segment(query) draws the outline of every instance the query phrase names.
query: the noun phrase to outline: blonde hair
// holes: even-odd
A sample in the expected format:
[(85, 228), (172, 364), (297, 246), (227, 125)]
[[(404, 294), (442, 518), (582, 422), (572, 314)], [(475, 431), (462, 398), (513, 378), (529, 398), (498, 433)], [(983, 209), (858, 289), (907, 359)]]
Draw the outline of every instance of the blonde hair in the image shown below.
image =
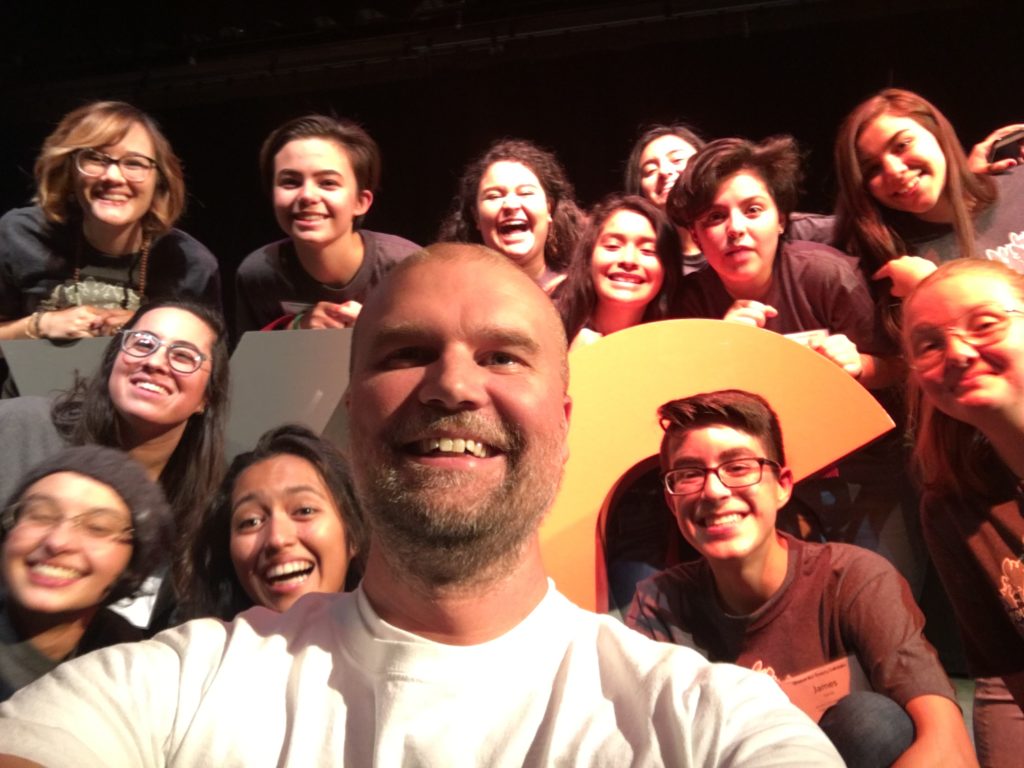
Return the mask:
[(44, 142), (34, 168), (37, 191), (34, 200), (42, 209), (47, 219), (57, 224), (66, 224), (78, 215), (78, 205), (74, 192), (76, 174), (74, 156), (79, 150), (107, 146), (121, 141), (134, 124), (139, 124), (147, 131), (153, 143), (158, 176), (152, 204), (142, 219), (143, 230), (152, 237), (168, 231), (184, 212), (186, 198), (183, 174), (180, 162), (156, 122), (142, 111), (124, 102), (102, 101), (82, 106), (65, 115)]
[[(976, 428), (942, 412), (925, 395), (916, 377), (912, 374), (908, 383), (909, 428), (915, 435), (913, 455), (914, 465), (920, 481), (926, 489), (942, 494), (962, 497), (970, 494), (988, 495), (997, 481), (997, 468), (1002, 465), (987, 438)], [(918, 285), (905, 301), (904, 308), (905, 319), (916, 299), (931, 286), (943, 280), (954, 279), (963, 274), (986, 274), (1010, 284), (1024, 302), (1024, 276), (1000, 262), (981, 259), (957, 259), (942, 265)], [(909, 352), (909, 323), (904, 322), (903, 341), (905, 351)]]

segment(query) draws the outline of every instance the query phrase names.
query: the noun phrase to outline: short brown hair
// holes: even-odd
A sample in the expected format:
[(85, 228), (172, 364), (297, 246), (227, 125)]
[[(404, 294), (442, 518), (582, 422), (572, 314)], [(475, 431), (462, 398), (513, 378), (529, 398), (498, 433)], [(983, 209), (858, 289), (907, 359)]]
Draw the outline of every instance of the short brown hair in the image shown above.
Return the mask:
[(718, 139), (709, 143), (691, 159), (670, 193), (666, 205), (666, 211), (675, 224), (689, 228), (693, 227), (699, 217), (712, 206), (720, 185), (729, 177), (741, 171), (750, 171), (761, 179), (767, 188), (782, 218), (787, 218), (795, 210), (802, 178), (800, 154), (795, 140), (790, 136), (775, 136), (758, 143), (739, 138)]
[[(379, 185), (381, 172), (381, 157), (379, 147), (372, 137), (359, 125), (351, 121), (318, 114), (311, 114), (290, 120), (274, 129), (265, 140), (260, 149), (259, 158), (261, 177), (268, 193), (273, 187), (275, 157), (284, 146), (293, 141), (304, 139), (320, 139), (332, 142), (344, 151), (351, 165), (359, 191), (375, 193)], [(354, 226), (359, 227), (364, 217), (360, 216), (354, 219)]]
[(660, 452), (662, 468), (667, 471), (667, 455), (670, 439), (693, 430), (712, 426), (723, 425), (745, 433), (761, 441), (767, 453), (767, 458), (782, 466), (786, 465), (782, 434), (777, 414), (763, 397), (743, 390), (727, 389), (670, 401), (661, 406), (658, 411), (660, 423), (664, 431)]

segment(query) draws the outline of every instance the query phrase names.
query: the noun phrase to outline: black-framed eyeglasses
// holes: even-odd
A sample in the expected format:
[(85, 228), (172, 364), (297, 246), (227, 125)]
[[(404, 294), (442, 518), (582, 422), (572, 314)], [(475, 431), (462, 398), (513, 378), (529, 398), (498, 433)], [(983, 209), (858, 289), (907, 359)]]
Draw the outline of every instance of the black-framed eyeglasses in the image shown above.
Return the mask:
[(992, 306), (974, 307), (957, 318), (955, 325), (941, 327), (926, 326), (915, 329), (910, 333), (909, 364), (915, 371), (928, 371), (942, 365), (948, 352), (950, 336), (956, 336), (963, 342), (975, 348), (981, 348), (1001, 342), (1006, 336), (1014, 315), (1024, 314), (1021, 309)]
[(777, 471), (781, 468), (778, 463), (766, 458), (744, 458), (726, 462), (714, 467), (683, 467), (670, 470), (663, 475), (665, 488), (669, 494), (674, 496), (698, 493), (703, 490), (708, 475), (714, 473), (723, 485), (729, 488), (741, 488), (758, 484), (762, 478), (764, 466), (768, 465)]
[(131, 356), (138, 358), (145, 358), (154, 355), (161, 347), (166, 347), (168, 363), (173, 370), (183, 374), (192, 374), (201, 367), (208, 357), (189, 344), (181, 342), (166, 342), (156, 335), (147, 331), (125, 330), (120, 332), (121, 337), (120, 344), (122, 351)]
[(116, 165), (124, 178), (131, 182), (141, 182), (146, 180), (151, 172), (157, 165), (155, 160), (139, 153), (130, 153), (116, 159), (95, 149), (82, 149), (75, 154), (75, 161), (76, 167), (81, 174), (90, 177), (98, 177), (103, 175), (109, 166)]
[(58, 504), (51, 499), (28, 498), (7, 506), (2, 515), (3, 530), (11, 532), (18, 531), (31, 535), (43, 536), (66, 522), (81, 536), (93, 542), (131, 542), (135, 530), (130, 524), (126, 524), (123, 514), (113, 509), (95, 509), (73, 516), (67, 516)]

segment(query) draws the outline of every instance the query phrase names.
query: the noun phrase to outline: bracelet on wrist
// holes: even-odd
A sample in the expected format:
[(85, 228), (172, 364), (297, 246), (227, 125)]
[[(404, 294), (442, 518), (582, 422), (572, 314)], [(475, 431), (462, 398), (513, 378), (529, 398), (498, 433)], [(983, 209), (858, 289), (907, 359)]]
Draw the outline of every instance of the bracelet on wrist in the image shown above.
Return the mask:
[(42, 310), (36, 310), (29, 318), (26, 328), (26, 337), (34, 340), (42, 338), (40, 324), (41, 322)]
[(306, 312), (298, 312), (295, 316), (289, 325), (289, 329), (293, 330), (297, 330), (301, 329), (301, 322)]

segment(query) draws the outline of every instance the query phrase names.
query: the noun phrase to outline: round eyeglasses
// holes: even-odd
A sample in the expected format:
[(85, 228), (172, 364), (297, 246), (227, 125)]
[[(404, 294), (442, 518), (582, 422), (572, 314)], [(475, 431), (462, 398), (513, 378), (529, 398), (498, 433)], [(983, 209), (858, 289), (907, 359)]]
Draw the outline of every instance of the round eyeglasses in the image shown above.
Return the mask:
[(191, 374), (198, 370), (209, 357), (200, 352), (190, 344), (182, 342), (166, 342), (156, 335), (147, 331), (135, 331), (127, 330), (121, 332), (121, 348), (126, 354), (138, 358), (145, 358), (153, 355), (162, 347), (166, 347), (168, 363), (173, 370), (183, 374)]
[(1023, 314), (1021, 309), (987, 306), (973, 308), (957, 318), (954, 325), (942, 327), (925, 325), (913, 329), (910, 334), (908, 355), (911, 368), (918, 371), (929, 371), (943, 364), (949, 349), (949, 340), (951, 336), (956, 336), (963, 342), (977, 349), (1001, 342), (1006, 336), (1013, 316)]
[(83, 149), (76, 153), (75, 158), (76, 167), (81, 174), (90, 177), (98, 177), (103, 175), (109, 166), (116, 165), (124, 179), (131, 182), (141, 182), (146, 180), (152, 170), (157, 165), (155, 160), (144, 155), (132, 153), (117, 159), (93, 149)]
[(57, 503), (49, 499), (31, 498), (14, 503), (5, 509), (2, 516), (3, 528), (13, 534), (15, 531), (30, 535), (44, 536), (66, 522), (82, 537), (93, 542), (131, 542), (134, 530), (123, 514), (113, 509), (98, 508), (73, 516), (67, 516)]
[(778, 463), (766, 458), (745, 458), (726, 462), (715, 467), (704, 467), (698, 466), (677, 468), (666, 472), (663, 477), (665, 487), (668, 493), (675, 496), (693, 494), (702, 491), (705, 485), (707, 476), (712, 473), (716, 475), (721, 483), (727, 488), (741, 488), (758, 484), (762, 478), (764, 466), (768, 465), (776, 470), (781, 469)]

